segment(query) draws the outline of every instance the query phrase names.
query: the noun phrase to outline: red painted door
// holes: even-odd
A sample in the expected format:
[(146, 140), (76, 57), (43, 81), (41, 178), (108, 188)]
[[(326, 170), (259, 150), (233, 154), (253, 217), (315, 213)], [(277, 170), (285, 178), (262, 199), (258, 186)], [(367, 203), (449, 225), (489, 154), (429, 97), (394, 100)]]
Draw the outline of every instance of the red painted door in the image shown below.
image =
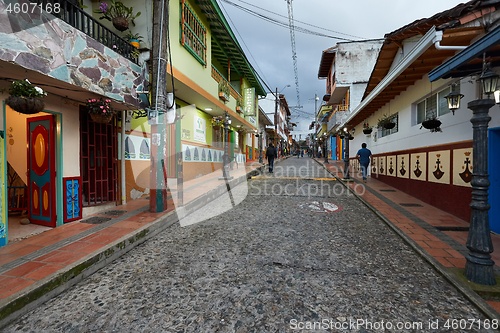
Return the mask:
[(56, 226), (55, 166), (55, 148), (54, 119), (52, 115), (38, 117), (28, 118), (27, 122), (28, 130), (28, 180), (29, 204), (28, 215), (31, 223), (53, 227)]

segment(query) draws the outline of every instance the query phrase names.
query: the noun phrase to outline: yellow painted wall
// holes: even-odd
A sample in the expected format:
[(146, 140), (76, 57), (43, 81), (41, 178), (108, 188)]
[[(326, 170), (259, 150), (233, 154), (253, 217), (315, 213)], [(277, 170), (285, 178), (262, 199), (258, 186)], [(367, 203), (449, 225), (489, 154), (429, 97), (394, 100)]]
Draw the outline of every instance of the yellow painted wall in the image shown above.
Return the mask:
[(206, 56), (206, 66), (202, 65), (180, 42), (180, 1), (170, 1), (170, 20), (169, 24), (171, 41), (172, 61), (174, 68), (181, 71), (186, 76), (190, 78), (195, 78), (197, 84), (207, 91), (215, 96), (218, 94), (218, 84), (211, 76), (211, 66), (212, 62), (211, 53), (211, 33), (209, 29), (209, 25), (205, 18), (199, 9), (194, 3), (194, 1), (187, 1), (207, 30), (206, 43), (207, 47)]

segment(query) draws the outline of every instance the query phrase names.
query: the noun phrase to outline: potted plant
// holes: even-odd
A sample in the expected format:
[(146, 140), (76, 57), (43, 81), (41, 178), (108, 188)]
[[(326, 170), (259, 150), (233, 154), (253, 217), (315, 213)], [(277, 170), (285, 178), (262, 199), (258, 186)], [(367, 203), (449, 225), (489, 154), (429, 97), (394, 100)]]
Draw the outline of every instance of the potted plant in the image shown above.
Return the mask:
[(434, 116), (431, 117), (423, 121), (422, 124), (421, 128), (423, 127), (430, 130), (432, 132), (442, 132), (440, 125), (442, 124), (440, 120), (439, 120)]
[(106, 2), (101, 2), (98, 9), (93, 12), (103, 15), (98, 19), (106, 19), (112, 22), (113, 26), (120, 31), (124, 31), (128, 29), (130, 21), (135, 26), (134, 19), (141, 15), (141, 12), (137, 12), (136, 14), (133, 14), (133, 7), (127, 7), (120, 1), (110, 0), (110, 5)]
[(138, 33), (134, 34), (129, 30), (129, 31), (125, 36), (126, 39), (128, 39), (129, 43), (137, 49), (140, 47), (140, 44), (143, 40), (143, 36), (142, 36), (139, 34)]
[(101, 123), (109, 123), (112, 119), (114, 115), (114, 111), (111, 107), (111, 100), (107, 99), (99, 98), (100, 99), (92, 98), (87, 99), (86, 107), (88, 112), (91, 118), (94, 122)]
[(236, 99), (236, 110), (238, 113), (242, 113), (243, 111), (243, 101), (241, 97), (240, 97)]
[(227, 81), (223, 80), (221, 80), (218, 85), (219, 97), (219, 98), (225, 102), (229, 101), (230, 91), (229, 84)]
[(43, 98), (47, 95), (41, 88), (32, 84), (26, 79), (24, 80), (17, 80), (13, 81), (9, 89), (10, 96), (5, 100), (6, 104), (10, 106), (14, 110), (21, 113), (28, 114), (32, 114), (37, 113), (43, 111), (44, 107), (44, 103)]
[(384, 114), (382, 118), (378, 120), (378, 127), (386, 129), (390, 129), (394, 128), (396, 124), (393, 122), (393, 118), (389, 116), (385, 115)]
[(220, 127), (224, 126), (223, 117), (221, 116), (213, 116), (211, 122), (212, 126), (219, 127)]
[(366, 121), (363, 125), (363, 132), (366, 136), (367, 135), (371, 134), (373, 129), (369, 125)]

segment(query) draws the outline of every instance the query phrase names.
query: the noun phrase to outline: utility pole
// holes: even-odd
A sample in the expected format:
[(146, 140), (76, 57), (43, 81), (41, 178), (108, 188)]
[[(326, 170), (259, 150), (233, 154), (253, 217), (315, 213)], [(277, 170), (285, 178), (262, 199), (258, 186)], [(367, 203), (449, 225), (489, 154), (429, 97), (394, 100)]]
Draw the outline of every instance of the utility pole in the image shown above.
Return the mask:
[(278, 125), (278, 102), (279, 104), (278, 98), (279, 100), (278, 93), (278, 89), (276, 86), (275, 103), (275, 112), (274, 119), (275, 137), (279, 136), (278, 135), (277, 127)]
[(166, 120), (167, 100), (166, 85), (167, 79), (166, 75), (168, 54), (167, 47), (167, 39), (169, 0), (153, 0), (153, 11), (152, 54), (153, 63), (152, 66), (152, 108), (149, 116), (151, 127), (151, 158), (150, 181), (150, 212), (161, 212), (167, 210), (167, 177), (166, 166), (168, 166), (166, 152)]

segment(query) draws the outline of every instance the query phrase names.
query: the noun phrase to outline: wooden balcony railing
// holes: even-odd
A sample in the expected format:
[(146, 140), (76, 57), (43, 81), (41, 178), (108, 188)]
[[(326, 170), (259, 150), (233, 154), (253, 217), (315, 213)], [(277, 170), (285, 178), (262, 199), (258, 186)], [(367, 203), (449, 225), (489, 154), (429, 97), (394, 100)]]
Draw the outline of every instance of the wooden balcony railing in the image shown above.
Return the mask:
[(237, 100), (240, 99), (242, 99), (242, 97), (233, 87), (230, 83), (214, 66), (212, 66), (211, 73), (212, 78), (218, 83), (223, 80), (227, 82), (229, 84), (230, 90), (230, 95)]

